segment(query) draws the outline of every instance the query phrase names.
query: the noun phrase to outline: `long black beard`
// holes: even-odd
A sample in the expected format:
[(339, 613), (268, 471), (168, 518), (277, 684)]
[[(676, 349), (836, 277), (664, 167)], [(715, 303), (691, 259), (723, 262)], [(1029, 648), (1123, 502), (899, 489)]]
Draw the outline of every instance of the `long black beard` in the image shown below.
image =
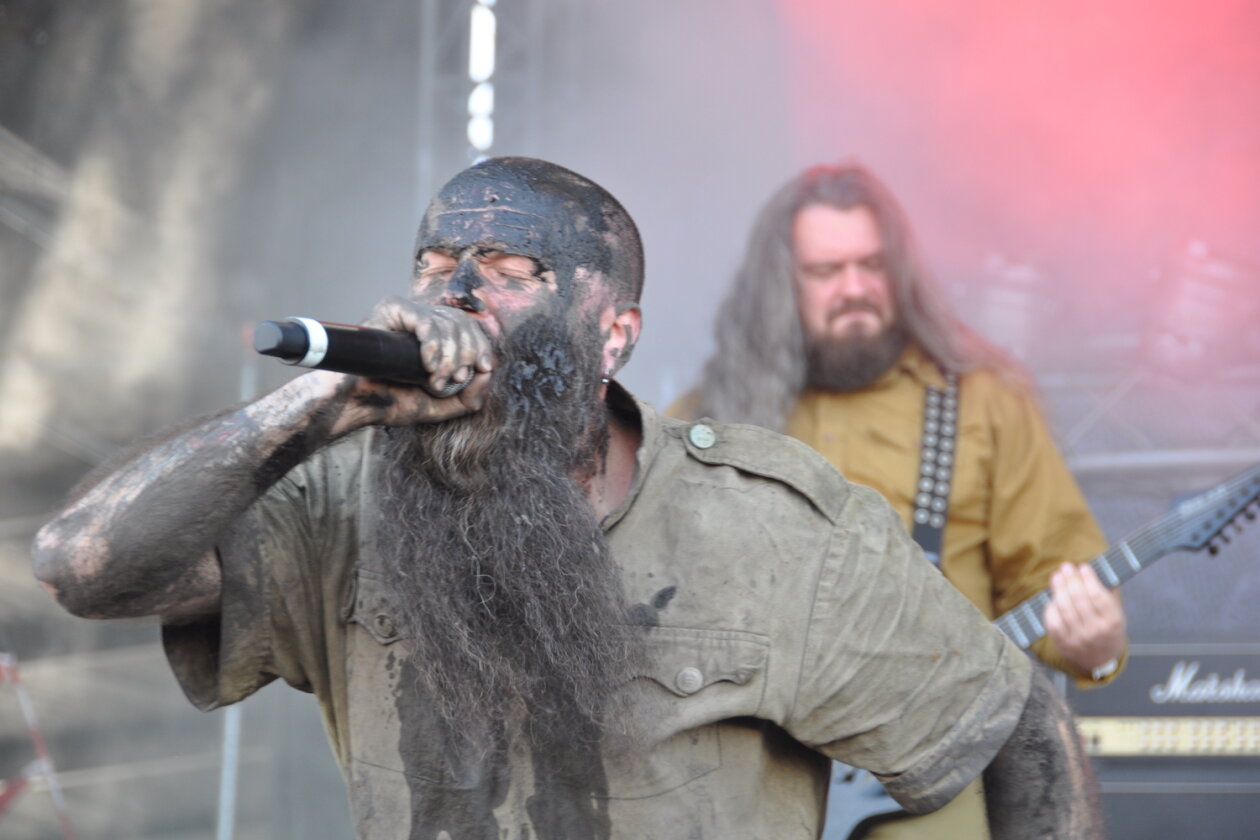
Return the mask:
[(446, 423), (391, 431), (382, 452), (380, 549), (388, 585), (401, 596), (401, 627), (408, 658), (448, 737), (478, 748), (501, 747), (505, 722), (520, 721), (535, 744), (559, 742), (565, 735), (597, 740), (614, 691), (629, 677), (632, 654), (618, 569), (613, 561), (602, 530), (574, 473), (580, 468), (602, 469), (608, 438), (606, 411), (599, 399), (599, 356), (595, 326), (573, 339), (562, 323), (539, 317), (521, 326), (500, 351), (485, 408), (473, 415)]
[(858, 391), (871, 385), (899, 359), (909, 338), (899, 322), (894, 322), (875, 336), (852, 336), (840, 339), (832, 338), (806, 338), (807, 382), (810, 386), (824, 390), (843, 392)]

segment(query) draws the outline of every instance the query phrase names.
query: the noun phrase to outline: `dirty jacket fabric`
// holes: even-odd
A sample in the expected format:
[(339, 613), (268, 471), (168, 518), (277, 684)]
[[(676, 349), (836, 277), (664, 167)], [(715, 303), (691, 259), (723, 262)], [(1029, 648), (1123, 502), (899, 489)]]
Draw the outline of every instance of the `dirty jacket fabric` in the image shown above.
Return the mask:
[(626, 838), (816, 838), (821, 829), (831, 757), (873, 770), (906, 807), (925, 810), (947, 802), (985, 767), (1013, 729), (1028, 693), (1030, 662), (928, 564), (881, 496), (849, 483), (804, 444), (752, 427), (667, 421), (614, 387), (610, 403), (643, 429), (635, 477), (625, 502), (602, 523), (649, 654), (643, 672), (627, 686), (644, 747), (632, 754), (574, 756), (564, 745), (532, 750), (519, 744), (481, 764), (451, 772), (441, 759), (442, 738), (405, 678), (392, 598), (375, 572), (372, 430), (351, 435), (298, 466), (253, 506), (219, 547), (224, 574), (221, 614), (200, 623), (166, 626), (163, 633), (170, 664), (191, 700), (203, 710), (238, 701), (277, 677), (316, 695), (347, 783), (359, 835), (366, 838)]

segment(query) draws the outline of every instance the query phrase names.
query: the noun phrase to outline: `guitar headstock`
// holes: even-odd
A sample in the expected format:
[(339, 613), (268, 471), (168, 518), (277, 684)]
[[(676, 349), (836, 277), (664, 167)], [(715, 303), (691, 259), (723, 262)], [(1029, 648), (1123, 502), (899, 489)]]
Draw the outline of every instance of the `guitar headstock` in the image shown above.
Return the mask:
[(1207, 547), (1212, 554), (1218, 553), (1220, 542), (1229, 543), (1229, 535), (1225, 530), (1231, 525), (1241, 530), (1240, 516), (1249, 521), (1255, 520), (1260, 502), (1260, 464), (1211, 489), (1186, 500), (1175, 506), (1165, 518), (1156, 536), (1167, 541), (1166, 550), (1197, 550)]

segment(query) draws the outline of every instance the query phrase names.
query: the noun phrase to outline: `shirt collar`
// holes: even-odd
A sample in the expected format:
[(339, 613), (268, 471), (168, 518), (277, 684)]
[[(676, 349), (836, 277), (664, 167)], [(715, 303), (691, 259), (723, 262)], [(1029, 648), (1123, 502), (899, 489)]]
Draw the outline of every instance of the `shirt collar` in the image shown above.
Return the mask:
[(926, 387), (944, 388), (947, 382), (940, 368), (931, 358), (927, 356), (915, 342), (909, 341), (896, 362), (872, 384), (871, 388), (882, 388), (891, 387), (902, 375), (908, 375)]

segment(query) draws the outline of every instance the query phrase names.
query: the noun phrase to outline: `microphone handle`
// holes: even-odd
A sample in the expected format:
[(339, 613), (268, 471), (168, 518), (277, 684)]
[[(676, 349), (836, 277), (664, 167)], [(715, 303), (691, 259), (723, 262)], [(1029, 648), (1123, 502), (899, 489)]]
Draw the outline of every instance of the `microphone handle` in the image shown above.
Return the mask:
[(419, 342), (413, 334), (294, 317), (283, 321), (263, 321), (258, 324), (254, 333), (254, 348), (260, 354), (272, 356), (287, 364), (333, 371), (404, 384), (417, 385), (434, 397), (441, 398), (452, 396), (465, 388), (466, 382), (449, 382), (441, 392), (433, 391), (430, 382), (430, 374), (421, 363)]

